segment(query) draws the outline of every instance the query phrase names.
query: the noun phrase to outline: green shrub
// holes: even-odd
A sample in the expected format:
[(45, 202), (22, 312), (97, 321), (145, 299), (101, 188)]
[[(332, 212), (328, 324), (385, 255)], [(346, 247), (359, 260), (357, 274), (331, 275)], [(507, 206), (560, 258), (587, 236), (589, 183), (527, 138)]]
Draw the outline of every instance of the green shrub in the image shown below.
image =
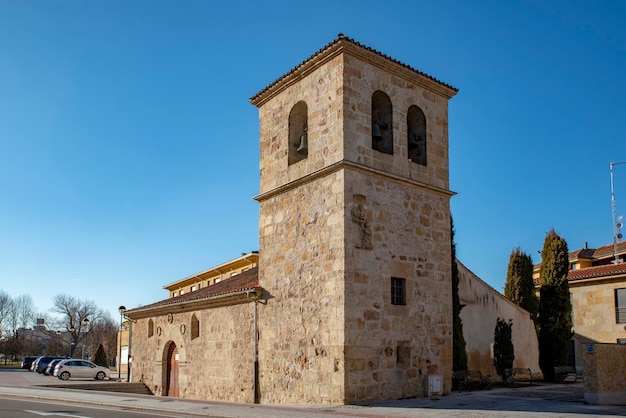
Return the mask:
[(505, 370), (513, 368), (513, 362), (515, 357), (514, 352), (514, 347), (512, 339), (512, 320), (506, 321), (498, 317), (494, 333), (494, 365), (498, 374), (502, 376), (503, 382), (506, 378)]
[(100, 344), (97, 349), (94, 358), (93, 362), (98, 365), (105, 367), (109, 367), (108, 359), (106, 353), (102, 344)]

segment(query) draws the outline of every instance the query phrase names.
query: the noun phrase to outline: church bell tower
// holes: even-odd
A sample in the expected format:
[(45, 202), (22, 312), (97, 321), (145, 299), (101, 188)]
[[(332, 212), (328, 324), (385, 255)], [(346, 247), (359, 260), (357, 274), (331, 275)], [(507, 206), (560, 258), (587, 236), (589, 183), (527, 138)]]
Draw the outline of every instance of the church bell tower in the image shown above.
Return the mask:
[(442, 393), (450, 391), (452, 367), (452, 313), (450, 203), (448, 143), (448, 100), (458, 92), (455, 88), (340, 34), (337, 38), (251, 98), (251, 103), (260, 110), (260, 194), (254, 198), (260, 203), (259, 233), (260, 237), (259, 283), (266, 291), (267, 303), (259, 308), (258, 378), (261, 403), (355, 403), (426, 395), (434, 382), (439, 382)]

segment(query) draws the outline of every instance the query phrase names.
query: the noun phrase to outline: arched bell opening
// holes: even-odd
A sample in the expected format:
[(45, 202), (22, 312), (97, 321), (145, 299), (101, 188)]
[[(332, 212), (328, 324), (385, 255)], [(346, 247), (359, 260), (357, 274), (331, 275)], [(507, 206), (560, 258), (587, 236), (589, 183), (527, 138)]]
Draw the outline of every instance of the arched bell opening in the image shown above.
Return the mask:
[(422, 165), (427, 165), (427, 142), (426, 119), (423, 111), (417, 106), (413, 105), (409, 107), (407, 114), (407, 138), (408, 158), (413, 162)]
[(289, 165), (296, 163), (308, 157), (308, 107), (304, 101), (300, 101), (292, 107), (289, 116), (288, 161)]

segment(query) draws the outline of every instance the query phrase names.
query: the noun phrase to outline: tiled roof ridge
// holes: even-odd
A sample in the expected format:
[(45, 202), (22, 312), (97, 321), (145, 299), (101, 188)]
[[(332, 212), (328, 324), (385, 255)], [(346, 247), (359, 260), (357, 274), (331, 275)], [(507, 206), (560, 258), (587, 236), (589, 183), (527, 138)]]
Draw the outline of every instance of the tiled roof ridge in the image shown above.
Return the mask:
[[(614, 251), (614, 244), (610, 243), (596, 248), (587, 248), (583, 247), (569, 252), (568, 255), (569, 260), (580, 258), (588, 258), (590, 259), (603, 257), (612, 254)], [(617, 243), (618, 252), (622, 252), (626, 251), (626, 241), (622, 241)]]
[[(174, 297), (172, 297), (155, 302), (151, 304), (143, 306), (134, 309), (142, 310), (167, 306), (183, 302), (194, 302), (213, 297), (231, 294), (232, 293), (255, 289), (259, 287), (258, 278), (258, 267), (254, 267), (250, 269), (212, 285)], [(127, 312), (132, 313), (133, 309), (131, 309)]]
[(383, 53), (377, 50), (360, 43), (352, 38), (346, 36), (342, 33), (339, 33), (337, 38), (327, 44), (305, 59), (299, 64), (267, 86), (252, 97), (249, 101), (254, 102), (259, 97), (286, 78), (297, 71), (308, 62), (334, 46), (343, 40), (351, 43), (354, 45), (374, 53), (383, 58), (400, 65), (412, 71), (433, 81), (458, 93), (458, 89), (431, 76)]
[[(568, 272), (568, 282), (586, 279), (599, 278), (616, 275), (617, 274), (626, 274), (626, 263), (620, 263), (618, 264), (608, 264), (583, 268), (582, 269), (570, 270)], [(539, 285), (541, 281), (541, 278), (536, 278), (532, 280), (535, 285)]]
[(622, 273), (626, 273), (626, 263), (622, 263), (618, 264), (609, 264), (584, 268), (585, 269), (570, 270), (568, 273), (568, 281), (572, 281), (591, 278), (596, 278), (618, 274)]
[[(594, 257), (605, 256), (613, 253), (614, 249), (614, 244), (612, 243), (596, 248), (594, 251)], [(621, 252), (626, 251), (626, 241), (617, 242), (618, 252)]]

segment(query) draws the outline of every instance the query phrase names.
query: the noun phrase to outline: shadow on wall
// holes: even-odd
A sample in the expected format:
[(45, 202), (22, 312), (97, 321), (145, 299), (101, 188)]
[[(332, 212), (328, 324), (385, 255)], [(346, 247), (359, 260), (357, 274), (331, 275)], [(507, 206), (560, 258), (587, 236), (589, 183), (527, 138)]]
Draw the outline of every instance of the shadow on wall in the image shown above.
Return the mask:
[(534, 371), (539, 371), (539, 361), (538, 340), (534, 323), (530, 317), (530, 313), (511, 302), (465, 267), (461, 262), (457, 260), (459, 271), (459, 297), (462, 305), (461, 316), (463, 324), (463, 333), (466, 343), (466, 350), (468, 357), (468, 370), (479, 370), (485, 375), (498, 376), (494, 366), (493, 351), (494, 334), (496, 323), (498, 317), (513, 321), (512, 334), (515, 356), (513, 367), (518, 368), (528, 368)]

